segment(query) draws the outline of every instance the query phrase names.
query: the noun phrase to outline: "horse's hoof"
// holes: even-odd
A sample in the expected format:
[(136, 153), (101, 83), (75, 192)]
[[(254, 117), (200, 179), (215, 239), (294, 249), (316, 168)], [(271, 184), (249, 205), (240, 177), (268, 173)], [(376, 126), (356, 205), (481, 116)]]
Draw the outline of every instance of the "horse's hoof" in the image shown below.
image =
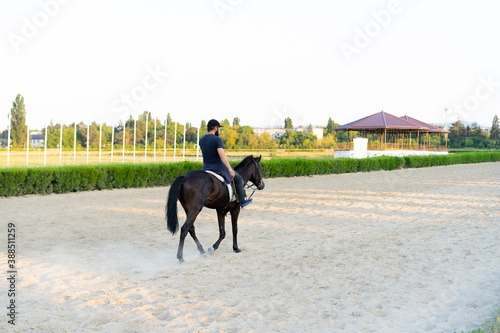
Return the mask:
[(179, 262), (179, 263), (183, 263), (186, 261), (182, 258), (178, 258)]
[(240, 253), (241, 251), (238, 247), (237, 249), (233, 249), (234, 252), (236, 253)]
[(209, 247), (207, 250), (207, 254), (211, 255), (214, 251), (215, 251), (213, 247)]

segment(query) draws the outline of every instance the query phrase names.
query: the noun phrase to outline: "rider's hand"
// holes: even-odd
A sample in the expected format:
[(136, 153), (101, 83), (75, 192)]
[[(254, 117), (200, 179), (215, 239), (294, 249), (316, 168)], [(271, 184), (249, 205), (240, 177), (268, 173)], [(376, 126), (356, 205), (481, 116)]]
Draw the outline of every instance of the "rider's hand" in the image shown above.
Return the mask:
[(235, 173), (233, 169), (230, 169), (229, 172), (232, 178), (236, 177), (235, 176)]

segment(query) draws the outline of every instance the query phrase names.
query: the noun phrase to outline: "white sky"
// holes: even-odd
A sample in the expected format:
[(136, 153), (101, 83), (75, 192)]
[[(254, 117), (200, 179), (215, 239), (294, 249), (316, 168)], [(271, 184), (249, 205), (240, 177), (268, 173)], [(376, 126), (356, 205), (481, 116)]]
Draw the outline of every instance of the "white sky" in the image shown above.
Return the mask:
[[(500, 2), (491, 0), (380, 0), (339, 1), (329, 0), (136, 0), (68, 0), (10, 1), (2, 0), (0, 14), (0, 129), (7, 128), (7, 115), (17, 94), (24, 96), (30, 128), (40, 128), (49, 122), (69, 124), (75, 121), (105, 121), (109, 123), (147, 111), (164, 120), (168, 111), (174, 120), (198, 125), (200, 120), (240, 117), (243, 124), (254, 126), (282, 125), (284, 117), (291, 116), (295, 125), (326, 125), (329, 116), (338, 123), (343, 124), (382, 110), (398, 116), (406, 114), (427, 122), (444, 123), (444, 108), (448, 107), (448, 123), (460, 118), (490, 127), (494, 115), (500, 112)], [(347, 44), (358, 52), (346, 57)], [(368, 31), (370, 36), (363, 38), (358, 31)]]

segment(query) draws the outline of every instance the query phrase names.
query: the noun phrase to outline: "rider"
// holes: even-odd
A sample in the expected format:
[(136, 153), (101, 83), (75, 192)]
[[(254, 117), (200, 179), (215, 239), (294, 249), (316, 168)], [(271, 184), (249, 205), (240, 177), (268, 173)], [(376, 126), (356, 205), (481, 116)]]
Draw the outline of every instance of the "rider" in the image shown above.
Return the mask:
[(226, 184), (230, 184), (233, 177), (234, 179), (237, 195), (241, 208), (245, 207), (252, 202), (252, 199), (246, 200), (245, 199), (244, 181), (240, 175), (232, 169), (228, 161), (228, 159), (224, 151), (223, 142), (219, 135), (219, 128), (223, 127), (217, 120), (213, 119), (207, 123), (207, 133), (201, 138), (199, 142), (203, 157), (203, 166), (202, 170), (214, 172), (223, 176)]

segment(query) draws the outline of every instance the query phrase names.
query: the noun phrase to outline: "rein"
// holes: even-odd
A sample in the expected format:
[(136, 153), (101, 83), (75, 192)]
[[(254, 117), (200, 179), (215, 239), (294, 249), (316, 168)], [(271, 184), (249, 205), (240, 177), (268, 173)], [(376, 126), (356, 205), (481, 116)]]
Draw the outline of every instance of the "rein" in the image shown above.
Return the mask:
[(251, 185), (246, 184), (245, 187), (246, 185), (246, 189), (248, 189), (252, 190), (252, 194), (246, 199), (248, 200), (252, 198), (253, 194), (257, 191), (257, 187), (254, 185), (253, 184)]

